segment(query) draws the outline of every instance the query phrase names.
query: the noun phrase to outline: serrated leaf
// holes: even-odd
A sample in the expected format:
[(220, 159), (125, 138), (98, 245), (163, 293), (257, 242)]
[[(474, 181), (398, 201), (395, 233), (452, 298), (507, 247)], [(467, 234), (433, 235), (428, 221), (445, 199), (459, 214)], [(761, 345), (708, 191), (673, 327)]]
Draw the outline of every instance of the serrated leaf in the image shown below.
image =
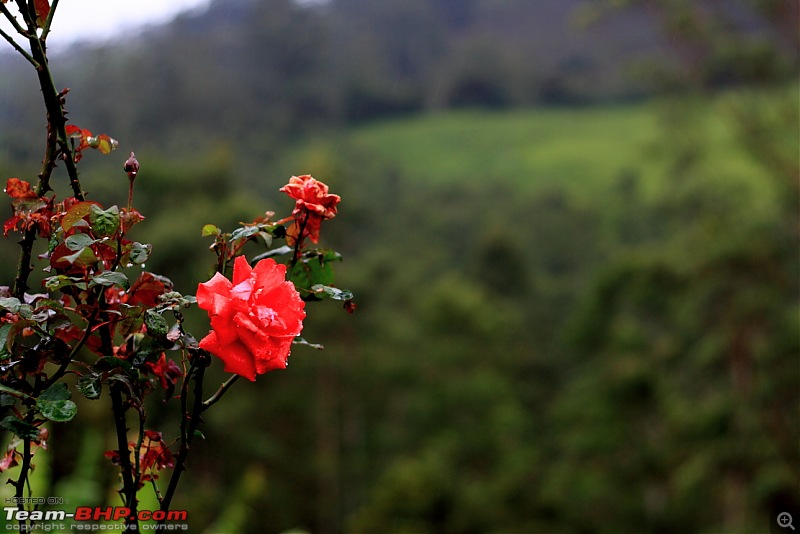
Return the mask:
[(0, 422), (0, 428), (1, 428), (11, 431), (22, 439), (27, 440), (36, 440), (39, 436), (39, 432), (38, 428), (11, 415), (9, 415)]
[(66, 238), (64, 243), (66, 247), (73, 251), (77, 251), (92, 245), (95, 241), (90, 235), (82, 233), (76, 233)]
[(248, 238), (258, 233), (260, 230), (258, 226), (246, 226), (236, 229), (231, 235), (231, 240), (235, 240), (244, 238)]
[(36, 406), (43, 417), (55, 422), (67, 422), (74, 418), (77, 413), (77, 406), (71, 399), (71, 393), (64, 382), (59, 382), (51, 386), (40, 395), (36, 402)]
[(49, 420), (56, 422), (67, 422), (73, 419), (77, 413), (77, 406), (72, 400), (61, 400), (57, 401), (51, 401), (37, 402), (37, 406), (42, 416)]
[(102, 376), (95, 374), (88, 374), (81, 377), (78, 382), (77, 385), (78, 390), (88, 399), (93, 400), (97, 399), (101, 396), (102, 388)]
[(71, 393), (65, 383), (60, 382), (55, 384), (54, 384), (41, 393), (37, 401), (37, 403), (42, 400), (47, 401), (67, 400), (71, 398)]
[(56, 275), (47, 278), (44, 280), (45, 286), (48, 291), (54, 291), (69, 286), (75, 286), (81, 289), (87, 289), (87, 284), (81, 280), (77, 280), (65, 275)]
[(101, 237), (113, 236), (118, 231), (120, 223), (119, 207), (113, 206), (106, 210), (104, 210), (97, 205), (93, 205), (90, 209), (90, 222), (94, 235)]
[[(295, 265), (290, 274), (290, 278), (298, 290), (302, 290), (311, 291), (311, 288), (316, 285), (329, 286), (333, 284), (334, 280), (334, 274), (331, 262), (341, 260), (341, 256), (336, 252), (329, 250), (321, 250), (319, 251), (306, 253)], [(311, 295), (303, 295), (303, 298), (317, 299), (318, 297), (312, 293)]]
[(136, 369), (148, 361), (153, 362), (157, 360), (164, 350), (171, 347), (174, 344), (164, 336), (159, 337), (143, 336), (138, 345), (131, 359), (132, 363)]
[(127, 277), (124, 273), (113, 271), (105, 271), (92, 277), (92, 281), (89, 286), (97, 285), (108, 286), (118, 285), (127, 290), (129, 287), (129, 282)]
[(317, 284), (311, 287), (311, 291), (317, 294), (323, 294), (332, 299), (345, 301), (354, 299), (351, 291), (347, 290), (343, 290), (330, 286), (326, 286), (319, 284)]
[(94, 252), (91, 248), (88, 247), (81, 249), (70, 255), (63, 256), (59, 259), (69, 263), (69, 264), (81, 266), (88, 266), (93, 265), (97, 262), (97, 258)]
[(130, 261), (135, 264), (142, 264), (146, 262), (150, 255), (152, 250), (152, 245), (148, 244), (143, 244), (138, 242), (134, 242), (131, 247), (129, 254)]
[(165, 337), (169, 329), (169, 326), (166, 320), (160, 314), (149, 308), (145, 313), (144, 322), (149, 334), (156, 337)]
[(69, 230), (90, 213), (92, 206), (100, 207), (98, 203), (91, 201), (83, 201), (85, 202), (80, 202), (70, 207), (62, 219), (62, 227), (65, 232)]
[(140, 330), (143, 323), (144, 308), (140, 306), (132, 306), (122, 303), (120, 306), (120, 311), (123, 318), (119, 323), (120, 333), (123, 336), (127, 336)]

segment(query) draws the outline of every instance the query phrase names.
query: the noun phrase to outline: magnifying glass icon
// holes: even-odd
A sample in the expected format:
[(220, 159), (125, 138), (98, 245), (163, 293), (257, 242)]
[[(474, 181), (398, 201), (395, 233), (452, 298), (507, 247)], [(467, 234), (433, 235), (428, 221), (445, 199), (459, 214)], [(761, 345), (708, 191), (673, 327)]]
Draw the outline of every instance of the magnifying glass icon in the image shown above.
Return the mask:
[(777, 522), (779, 526), (786, 528), (786, 527), (790, 528), (794, 531), (795, 529), (792, 523), (793, 521), (792, 515), (786, 512), (781, 512), (777, 517)]

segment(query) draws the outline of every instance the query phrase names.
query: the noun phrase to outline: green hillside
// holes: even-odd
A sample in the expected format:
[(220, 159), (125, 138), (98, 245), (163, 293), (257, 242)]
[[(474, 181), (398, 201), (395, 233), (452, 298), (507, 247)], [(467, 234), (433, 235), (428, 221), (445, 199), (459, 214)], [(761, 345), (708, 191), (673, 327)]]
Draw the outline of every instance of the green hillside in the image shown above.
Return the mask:
[[(189, 469), (185, 482), (191, 489), (176, 506), (190, 510), (193, 524), (244, 532), (281, 531), (301, 527), (310, 531), (382, 532), (388, 524), (398, 532), (491, 532), (762, 531), (782, 504), (796, 505), (797, 421), (784, 407), (797, 405), (797, 158), (797, 87), (598, 108), (456, 111), (366, 124), (300, 141), (271, 161), (258, 151), (223, 143), (189, 161), (137, 151), (142, 166), (134, 202), (147, 219), (135, 229), (155, 246), (146, 268), (170, 277), (182, 292), (191, 293), (214, 259), (199, 231), (206, 222), (229, 228), (268, 209), (286, 210), (291, 202), (277, 191), (291, 174), (312, 173), (344, 199), (320, 242), (344, 253), (336, 284), (355, 292), (358, 311), (350, 317), (337, 307), (321, 309), (305, 322), (304, 337), (327, 346), (323, 352), (297, 347), (289, 369), (232, 391), (237, 400), (210, 414), (197, 457), (202, 469)], [(115, 151), (110, 157), (88, 154), (81, 174), (87, 187), (119, 202), (126, 193)], [(207, 327), (205, 314), (186, 310), (191, 332)], [(63, 487), (83, 481), (78, 469), (59, 475)], [(7, 239), (7, 258), (16, 257), (16, 243)], [(240, 488), (226, 501), (219, 488)]]
[[(349, 162), (355, 173), (371, 172), (375, 180), (388, 173), (416, 183), (432, 186), (461, 185), (466, 187), (500, 185), (528, 195), (547, 189), (558, 188), (581, 200), (592, 200), (613, 190), (622, 178), (633, 176), (640, 180), (640, 192), (651, 199), (669, 186), (669, 151), (694, 144), (702, 153), (697, 155), (695, 174), (702, 173), (710, 180), (721, 179), (729, 186), (757, 187), (765, 172), (736, 145), (735, 128), (725, 110), (741, 103), (748, 95), (734, 93), (706, 101), (652, 101), (640, 104), (578, 108), (536, 108), (508, 111), (454, 111), (379, 122), (354, 128), (332, 140), (323, 138), (289, 151), (277, 167), (281, 170), (302, 169), (317, 172), (329, 171), (332, 159)], [(698, 119), (691, 130), (669, 131), (690, 120), (693, 113)], [(782, 141), (785, 151), (792, 139)]]

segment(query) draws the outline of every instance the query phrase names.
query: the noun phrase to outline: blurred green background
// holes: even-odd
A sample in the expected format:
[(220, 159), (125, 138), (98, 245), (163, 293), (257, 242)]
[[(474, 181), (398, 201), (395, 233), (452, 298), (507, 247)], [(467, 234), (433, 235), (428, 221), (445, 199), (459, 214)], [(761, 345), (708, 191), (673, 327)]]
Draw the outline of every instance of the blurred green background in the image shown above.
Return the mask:
[[(800, 365), (798, 239), (799, 233), (798, 2), (781, 0), (686, 1), (469, 0), (215, 0), (207, 9), (111, 42), (76, 44), (50, 53), (58, 87), (71, 87), (66, 103), (73, 124), (118, 138), (121, 149), (109, 156), (91, 153), (82, 160), (82, 182), (92, 199), (124, 204), (128, 185), (121, 165), (133, 149), (141, 164), (134, 204), (147, 217), (132, 237), (155, 245), (147, 269), (168, 276), (187, 295), (209, 276), (215, 259), (199, 229), (210, 222), (228, 230), (269, 210), (288, 214), (292, 201), (276, 191), (293, 174), (311, 173), (343, 197), (338, 217), (323, 229), (323, 244), (344, 253), (336, 285), (355, 291), (358, 311), (350, 317), (331, 301), (312, 306), (303, 336), (326, 349), (295, 348), (288, 370), (261, 376), (255, 384), (240, 383), (209, 414), (173, 508), (188, 508), (191, 531), (202, 532), (696, 532), (767, 532), (780, 512), (800, 509)], [(115, 475), (101, 452), (113, 448), (105, 399), (81, 403), (80, 424), (52, 427), (51, 450), (39, 458), (35, 494), (67, 497), (77, 505), (117, 504)], [(44, 118), (34, 72), (10, 50), (0, 58), (0, 176), (34, 180), (41, 156)], [(176, 409), (152, 404), (148, 425), (177, 436)], [(1, 279), (12, 280), (18, 249), (12, 237), (2, 244)], [(202, 312), (189, 317), (198, 337), (209, 328)]]

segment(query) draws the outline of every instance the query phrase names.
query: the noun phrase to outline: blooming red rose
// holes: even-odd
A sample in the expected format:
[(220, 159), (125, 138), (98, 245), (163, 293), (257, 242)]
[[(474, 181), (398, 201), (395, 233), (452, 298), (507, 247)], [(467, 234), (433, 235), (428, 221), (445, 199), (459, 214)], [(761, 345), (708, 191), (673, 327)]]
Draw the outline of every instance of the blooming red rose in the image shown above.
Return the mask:
[(199, 308), (208, 311), (212, 330), (200, 342), (200, 347), (219, 357), (225, 363), (225, 371), (237, 374), (254, 381), (256, 374), (262, 374), (271, 370), (285, 368), (293, 339), (300, 334), (305, 313), (303, 302), (293, 284), (285, 280), (286, 266), (276, 264), (273, 259), (263, 259), (252, 269), (244, 256), (237, 256), (234, 262), (232, 282), (219, 273), (206, 283), (199, 284), (196, 296)]
[(320, 226), (323, 220), (333, 218), (337, 212), (336, 206), (341, 200), (338, 195), (330, 194), (328, 186), (309, 175), (291, 176), (289, 183), (280, 189), (296, 201), (292, 215), (294, 222), (287, 232), (290, 240), (301, 239), (308, 237), (316, 244), (319, 239)]

